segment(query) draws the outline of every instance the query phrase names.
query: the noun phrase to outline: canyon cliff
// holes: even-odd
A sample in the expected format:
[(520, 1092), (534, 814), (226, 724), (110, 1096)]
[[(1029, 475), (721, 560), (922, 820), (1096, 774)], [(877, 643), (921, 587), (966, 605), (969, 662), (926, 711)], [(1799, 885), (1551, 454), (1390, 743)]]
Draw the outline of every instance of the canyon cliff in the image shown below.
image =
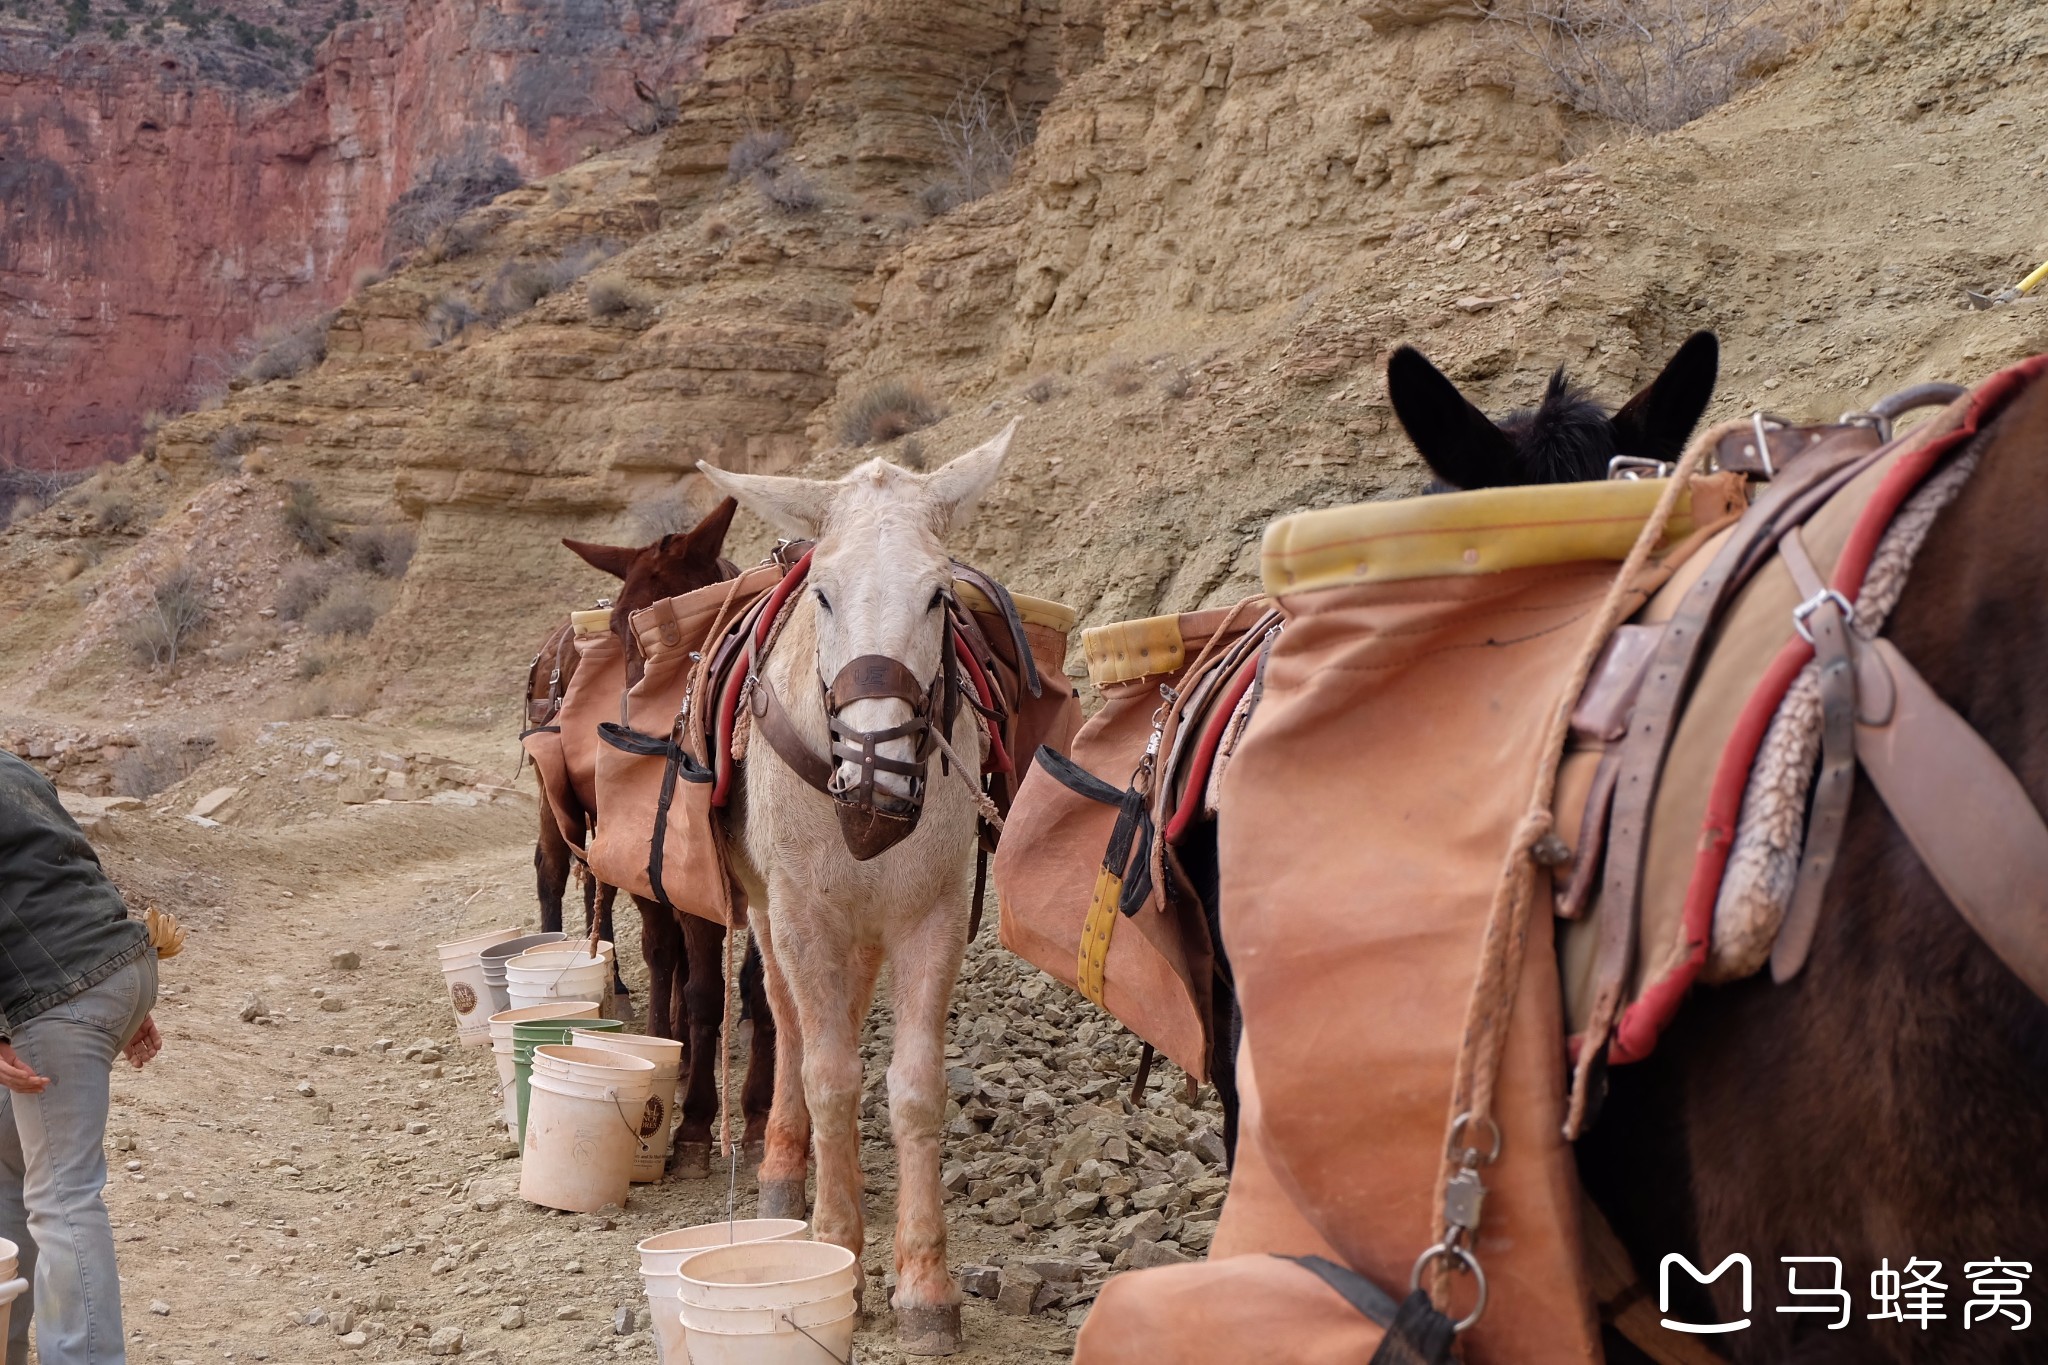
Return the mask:
[(507, 181), (544, 176), (630, 134), (630, 123), (651, 116), (634, 83), (665, 93), (693, 69), (706, 40), (732, 32), (738, 0), (424, 0), (372, 5), (369, 14), (331, 27), (294, 88), (274, 65), (194, 44), (65, 35), (21, 20), (0, 23), (0, 464), (77, 467), (134, 453), (148, 409), (180, 410), (224, 387), (261, 331), (300, 325), (345, 297), (359, 273), (384, 266), (396, 247), (386, 219), (402, 195), (503, 159)]

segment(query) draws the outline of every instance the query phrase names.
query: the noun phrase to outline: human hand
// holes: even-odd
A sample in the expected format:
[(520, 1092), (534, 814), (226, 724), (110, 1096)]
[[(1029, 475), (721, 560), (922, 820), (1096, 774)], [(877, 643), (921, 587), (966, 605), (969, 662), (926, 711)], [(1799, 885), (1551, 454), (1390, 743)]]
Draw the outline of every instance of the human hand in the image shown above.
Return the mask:
[(49, 1081), (20, 1059), (9, 1042), (0, 1041), (0, 1085), (19, 1093), (39, 1093), (47, 1088)]
[(136, 1033), (123, 1050), (134, 1069), (141, 1069), (161, 1051), (162, 1038), (151, 1014), (146, 1014), (144, 1020)]

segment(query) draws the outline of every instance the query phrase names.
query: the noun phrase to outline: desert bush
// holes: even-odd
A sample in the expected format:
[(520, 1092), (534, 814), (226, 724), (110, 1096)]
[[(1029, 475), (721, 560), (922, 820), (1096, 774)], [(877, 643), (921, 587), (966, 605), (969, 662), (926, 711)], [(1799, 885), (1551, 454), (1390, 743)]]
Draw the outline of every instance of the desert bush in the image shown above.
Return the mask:
[(106, 533), (120, 533), (140, 521), (140, 509), (128, 495), (114, 490), (103, 490), (89, 497), (86, 506), (98, 529)]
[(429, 347), (437, 347), (460, 336), (462, 332), (482, 319), (478, 309), (463, 295), (454, 291), (443, 292), (428, 308), (425, 317), (425, 331)]
[(243, 624), (230, 638), (214, 647), (210, 652), (218, 661), (237, 666), (264, 651), (275, 647), (279, 638), (274, 623), (260, 619)]
[(288, 718), (302, 720), (323, 717), (352, 717), (362, 715), (374, 705), (380, 689), (374, 681), (365, 678), (331, 679), (324, 678), (301, 689), (288, 706)]
[(186, 745), (178, 738), (160, 731), (150, 731), (141, 735), (136, 745), (125, 748), (112, 766), (113, 789), (117, 795), (145, 799), (180, 781), (192, 771), (193, 763)]
[(286, 499), (282, 509), (282, 517), (286, 531), (300, 547), (315, 556), (324, 556), (336, 547), (337, 541), (333, 519), (322, 502), (317, 488), (309, 482), (294, 480), (286, 485)]
[(0, 463), (0, 525), (6, 525), (24, 505), (32, 512), (44, 510), (86, 477), (87, 470), (64, 470), (27, 466), (11, 463)]
[(141, 420), (141, 426), (145, 435), (154, 435), (171, 420), (171, 415), (161, 408), (153, 408), (146, 411)]
[(568, 247), (558, 256), (507, 261), (500, 269), (487, 292), (484, 310), (485, 319), (495, 324), (528, 310), (548, 295), (567, 287), (617, 251), (618, 244), (605, 240), (587, 239)]
[(122, 626), (120, 636), (138, 662), (155, 669), (175, 669), (181, 651), (202, 629), (209, 613), (205, 587), (198, 573), (182, 564), (167, 570), (156, 579), (138, 613)]
[(1059, 395), (1060, 389), (1057, 379), (1050, 375), (1041, 375), (1032, 379), (1023, 390), (1023, 396), (1033, 404), (1043, 405)]
[(287, 621), (301, 620), (324, 599), (331, 584), (336, 580), (337, 572), (329, 563), (314, 561), (298, 561), (286, 566), (280, 578), (278, 588), (272, 604), (280, 618)]
[(795, 216), (815, 212), (823, 206), (823, 196), (814, 182), (800, 171), (785, 169), (779, 171), (765, 170), (755, 176), (756, 187), (764, 202), (780, 213)]
[(588, 285), (588, 307), (592, 318), (604, 318), (644, 311), (654, 306), (651, 294), (616, 272), (592, 275)]
[(1561, 97), (1575, 109), (1617, 123), (1655, 133), (1676, 128), (1720, 105), (1786, 58), (1790, 51), (1842, 17), (1846, 0), (1548, 0), (1497, 0), (1487, 15), (1505, 28), (1514, 43), (1546, 69)]
[[(680, 109), (680, 93), (673, 87), (661, 92), (647, 85), (636, 76), (632, 84), (640, 107), (626, 115), (625, 120), (630, 131), (636, 136), (644, 136), (670, 128), (678, 121)], [(676, 37), (672, 34), (670, 41), (675, 43)]]
[(779, 129), (757, 129), (748, 132), (736, 142), (728, 154), (727, 183), (737, 183), (759, 172), (770, 169), (790, 143), (789, 134)]
[(335, 580), (317, 606), (304, 617), (307, 629), (320, 636), (360, 636), (368, 633), (381, 611), (382, 605), (366, 576), (350, 575)]
[(258, 443), (259, 435), (255, 429), (239, 424), (230, 424), (220, 429), (209, 444), (209, 451), (216, 463), (229, 470), (237, 469), (244, 455)]
[(496, 230), (495, 224), (475, 219), (465, 219), (447, 225), (435, 231), (421, 250), (423, 263), (431, 265), (459, 260), (474, 254), (487, 244)]
[(294, 668), (294, 676), (301, 681), (311, 681), (327, 673), (333, 665), (327, 656), (315, 653), (301, 654)]
[(871, 386), (850, 404), (841, 416), (840, 435), (847, 444), (861, 446), (893, 440), (937, 422), (943, 415), (943, 410), (923, 385), (915, 381), (889, 380)]
[(1007, 97), (997, 98), (984, 80), (971, 89), (962, 89), (943, 116), (934, 119), (946, 173), (922, 190), (920, 204), (936, 217), (962, 204), (984, 197), (1007, 184), (1017, 159), (1031, 139), (1032, 129), (1021, 119)]
[(730, 237), (734, 231), (726, 218), (714, 216), (704, 222), (702, 229), (704, 240), (708, 243), (714, 244)]
[(359, 570), (386, 579), (404, 578), (416, 548), (416, 534), (410, 526), (394, 523), (383, 523), (362, 528), (349, 535), (344, 544), (350, 559)]
[(368, 266), (357, 270), (352, 278), (351, 291), (358, 293), (374, 286), (389, 278), (391, 273), (387, 268), (376, 266)]
[(915, 435), (904, 437), (894, 456), (895, 462), (904, 468), (916, 471), (924, 471), (928, 463), (928, 456), (923, 442)]
[(650, 544), (664, 536), (686, 532), (694, 527), (700, 517), (689, 500), (679, 489), (636, 501), (632, 506), (629, 522), (637, 544)]
[(1124, 396), (1135, 393), (1144, 387), (1145, 379), (1141, 366), (1127, 357), (1111, 357), (1097, 373), (1101, 381), (1113, 394)]
[(1160, 385), (1162, 393), (1170, 399), (1177, 401), (1185, 399), (1193, 392), (1194, 384), (1193, 376), (1184, 368), (1176, 365), (1171, 367), (1161, 381)]
[(295, 377), (318, 365), (326, 357), (327, 333), (337, 314), (330, 310), (291, 328), (271, 329), (259, 334), (256, 354), (242, 370), (241, 377), (253, 385), (278, 379)]
[(516, 168), (503, 155), (474, 149), (460, 156), (439, 160), (398, 198), (387, 218), (387, 242), (392, 253), (407, 251), (425, 245), (436, 233), (472, 209), (525, 183)]

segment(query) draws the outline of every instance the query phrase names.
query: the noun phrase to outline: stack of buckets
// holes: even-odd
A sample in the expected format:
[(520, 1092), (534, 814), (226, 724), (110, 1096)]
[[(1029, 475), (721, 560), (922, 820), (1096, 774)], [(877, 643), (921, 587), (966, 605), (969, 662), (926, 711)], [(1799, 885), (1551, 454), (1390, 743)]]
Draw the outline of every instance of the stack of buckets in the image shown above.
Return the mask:
[(19, 1260), (19, 1247), (12, 1241), (0, 1237), (0, 1282), (0, 1319), (0, 1343), (6, 1342), (13, 1302), (29, 1289), (28, 1281), (17, 1276)]

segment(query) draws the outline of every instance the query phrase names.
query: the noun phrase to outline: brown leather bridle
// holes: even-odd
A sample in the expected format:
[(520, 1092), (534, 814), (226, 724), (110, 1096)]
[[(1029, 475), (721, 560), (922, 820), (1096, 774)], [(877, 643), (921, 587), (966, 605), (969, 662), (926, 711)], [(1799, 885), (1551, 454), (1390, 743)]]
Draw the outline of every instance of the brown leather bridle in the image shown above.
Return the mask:
[[(831, 757), (820, 756), (801, 738), (764, 673), (752, 679), (750, 711), (763, 737), (798, 778), (833, 799), (845, 846), (858, 862), (872, 859), (908, 837), (916, 828), (924, 806), (935, 724), (949, 735), (959, 709), (954, 634), (950, 622), (942, 630), (941, 665), (930, 685), (922, 684), (901, 661), (882, 655), (862, 655), (848, 662), (829, 684), (822, 684)], [(913, 711), (910, 720), (878, 730), (860, 731), (841, 719), (840, 710), (855, 701), (902, 700)], [(837, 760), (858, 765), (860, 779), (844, 789), (835, 789), (832, 781)], [(881, 744), (900, 739), (912, 741), (913, 757), (909, 760), (889, 758), (877, 751)], [(910, 792), (898, 797), (877, 787), (878, 773), (907, 778)]]

